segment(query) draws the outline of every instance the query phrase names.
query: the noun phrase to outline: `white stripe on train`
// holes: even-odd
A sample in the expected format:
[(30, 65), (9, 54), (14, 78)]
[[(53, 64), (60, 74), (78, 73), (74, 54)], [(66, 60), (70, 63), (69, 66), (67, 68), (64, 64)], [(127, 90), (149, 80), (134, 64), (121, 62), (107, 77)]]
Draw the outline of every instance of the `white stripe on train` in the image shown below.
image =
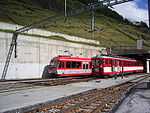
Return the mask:
[(57, 70), (57, 74), (72, 74), (85, 73), (92, 73), (92, 70), (90, 69), (63, 69), (65, 70), (61, 69), (63, 70)]

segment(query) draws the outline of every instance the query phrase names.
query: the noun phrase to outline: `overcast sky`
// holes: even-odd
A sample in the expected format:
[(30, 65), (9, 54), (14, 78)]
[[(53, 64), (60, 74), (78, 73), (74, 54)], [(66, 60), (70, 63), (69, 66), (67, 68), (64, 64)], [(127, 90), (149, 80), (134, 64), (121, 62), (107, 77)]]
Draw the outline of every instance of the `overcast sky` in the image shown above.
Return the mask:
[(130, 2), (119, 4), (121, 5), (117, 5), (113, 6), (115, 11), (116, 11), (125, 18), (138, 21), (143, 21), (147, 23), (148, 25), (148, 5), (147, 1), (149, 0), (135, 0)]

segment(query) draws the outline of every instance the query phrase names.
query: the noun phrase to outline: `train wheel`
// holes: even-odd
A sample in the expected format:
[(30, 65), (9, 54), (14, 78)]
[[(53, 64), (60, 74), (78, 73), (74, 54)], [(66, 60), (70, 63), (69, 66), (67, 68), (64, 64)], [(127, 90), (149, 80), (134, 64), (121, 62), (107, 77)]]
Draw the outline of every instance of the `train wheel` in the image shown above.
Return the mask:
[(102, 75), (98, 74), (94, 74), (94, 77), (101, 78), (102, 78)]

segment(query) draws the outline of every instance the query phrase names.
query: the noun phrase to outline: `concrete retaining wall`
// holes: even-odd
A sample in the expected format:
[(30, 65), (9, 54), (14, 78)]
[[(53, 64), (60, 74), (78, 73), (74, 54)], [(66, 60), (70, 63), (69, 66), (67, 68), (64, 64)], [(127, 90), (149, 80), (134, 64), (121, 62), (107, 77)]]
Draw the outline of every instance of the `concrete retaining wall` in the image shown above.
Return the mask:
[[(74, 56), (84, 57), (86, 58), (90, 58), (95, 55), (100, 53), (98, 52), (106, 48), (100, 47), (96, 47), (80, 44), (56, 40), (43, 38), (30, 36), (20, 35), (18, 37), (18, 49), (17, 47), (18, 57), (16, 58), (14, 58), (14, 52), (12, 56), (12, 57), (8, 71), (6, 78), (6, 79), (15, 78), (38, 78), (42, 76), (43, 70), (46, 65), (48, 65), (52, 57), (60, 55), (64, 55), (66, 50), (70, 51), (73, 55)], [(0, 58), (0, 76), (1, 76), (4, 66), (5, 61), (6, 61), (7, 54), (10, 46), (10, 42), (12, 38), (13, 33), (0, 32), (0, 53), (1, 51)], [(82, 56), (81, 54), (82, 52)]]
[[(79, 37), (75, 36), (72, 36), (64, 34), (54, 32), (48, 31), (37, 29), (32, 29), (27, 32), (25, 33), (30, 34), (35, 34), (45, 36), (52, 36), (57, 35), (65, 38), (69, 40), (76, 41), (80, 41), (92, 43), (99, 44), (99, 41), (86, 39), (84, 38)], [(15, 30), (19, 29), (20, 28), (24, 27), (24, 26), (9, 24), (4, 22), (0, 22), (0, 29)]]

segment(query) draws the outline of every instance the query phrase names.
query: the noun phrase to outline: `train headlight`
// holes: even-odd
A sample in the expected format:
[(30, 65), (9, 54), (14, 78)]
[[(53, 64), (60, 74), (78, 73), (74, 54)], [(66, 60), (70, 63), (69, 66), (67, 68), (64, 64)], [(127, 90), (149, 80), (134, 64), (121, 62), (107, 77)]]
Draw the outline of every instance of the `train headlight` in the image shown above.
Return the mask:
[(53, 71), (48, 70), (49, 73), (52, 73)]

